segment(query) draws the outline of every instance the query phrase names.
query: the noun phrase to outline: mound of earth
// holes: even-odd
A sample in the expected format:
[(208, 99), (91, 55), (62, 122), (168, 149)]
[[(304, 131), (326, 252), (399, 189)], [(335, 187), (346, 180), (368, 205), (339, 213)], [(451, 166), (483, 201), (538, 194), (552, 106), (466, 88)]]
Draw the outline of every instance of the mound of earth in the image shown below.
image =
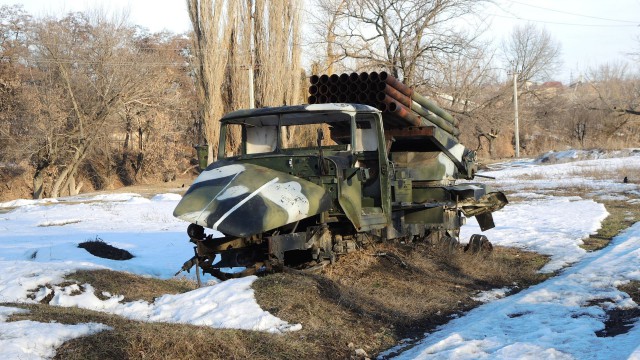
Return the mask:
[(79, 244), (78, 247), (87, 250), (91, 254), (98, 257), (114, 260), (128, 260), (134, 257), (131, 253), (126, 250), (120, 249), (108, 244), (101, 240), (97, 239), (97, 240), (86, 241)]

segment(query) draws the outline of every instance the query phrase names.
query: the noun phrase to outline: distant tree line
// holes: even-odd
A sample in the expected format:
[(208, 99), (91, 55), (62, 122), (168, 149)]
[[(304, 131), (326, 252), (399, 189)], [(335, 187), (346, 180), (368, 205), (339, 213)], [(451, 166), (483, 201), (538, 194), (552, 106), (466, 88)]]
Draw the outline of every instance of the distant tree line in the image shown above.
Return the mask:
[[(170, 180), (193, 169), (193, 144), (209, 144), (211, 160), (220, 151), (232, 152), (240, 134), (232, 134), (229, 149), (216, 149), (218, 120), (224, 113), (243, 108), (304, 103), (307, 77), (312, 73), (387, 71), (434, 100), (461, 120), (462, 142), (486, 157), (509, 157), (514, 155), (513, 80), (517, 83), (520, 112), (520, 153), (528, 155), (565, 147), (626, 147), (640, 144), (640, 58), (628, 64), (604, 64), (589, 71), (569, 85), (552, 81), (561, 62), (561, 47), (544, 28), (529, 23), (518, 26), (500, 43), (482, 40), (486, 26), (480, 13), (488, 1), (456, 0), (314, 0), (303, 10), (301, 0), (251, 0), (245, 1), (185, 0), (193, 27), (189, 34), (151, 33), (128, 22), (127, 12), (109, 14), (95, 10), (58, 17), (34, 18), (17, 5), (0, 7), (0, 199), (29, 192), (34, 198), (72, 195), (86, 189), (100, 189), (149, 181)], [(285, 134), (287, 141), (305, 141), (306, 134)], [(303, 49), (311, 63), (304, 69), (301, 61)], [(313, 28), (310, 33), (302, 34), (302, 20)], [(248, 91), (252, 80), (254, 90), (253, 105)]]

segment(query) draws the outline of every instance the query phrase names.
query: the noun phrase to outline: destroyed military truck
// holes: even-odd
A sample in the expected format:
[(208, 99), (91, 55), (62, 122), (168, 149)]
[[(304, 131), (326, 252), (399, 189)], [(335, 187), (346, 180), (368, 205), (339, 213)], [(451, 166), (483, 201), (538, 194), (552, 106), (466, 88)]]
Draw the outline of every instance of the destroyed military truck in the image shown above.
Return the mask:
[[(477, 169), (476, 154), (459, 143), (455, 119), (428, 99), (420, 96), (386, 73), (312, 76), (308, 105), (263, 108), (231, 112), (221, 119), (218, 159), (201, 172), (175, 209), (174, 216), (189, 222), (187, 232), (196, 249), (196, 255), (184, 264), (183, 271), (195, 266), (222, 279), (232, 275), (221, 270), (227, 268), (245, 268), (233, 276), (280, 270), (285, 266), (315, 268), (335, 261), (337, 257), (376, 241), (418, 241), (455, 246), (466, 217), (475, 216), (483, 231), (494, 227), (492, 212), (504, 207), (507, 201), (503, 193), (494, 191), (484, 184), (458, 181), (475, 179)], [(242, 138), (239, 154), (225, 155), (224, 150), (232, 131), (241, 132)], [(470, 241), (479, 247), (487, 239), (475, 234)], [(218, 230), (224, 236), (215, 237), (205, 229)], [(311, 134), (306, 143), (300, 134)]]

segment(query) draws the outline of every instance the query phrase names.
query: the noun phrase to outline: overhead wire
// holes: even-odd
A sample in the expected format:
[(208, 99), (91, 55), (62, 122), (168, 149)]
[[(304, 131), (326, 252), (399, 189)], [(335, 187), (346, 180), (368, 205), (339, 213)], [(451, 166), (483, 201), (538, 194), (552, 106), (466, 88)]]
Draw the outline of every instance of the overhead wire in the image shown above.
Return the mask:
[(638, 25), (638, 21), (627, 20), (617, 19), (613, 19), (607, 18), (588, 15), (580, 14), (561, 10), (553, 9), (536, 5), (528, 4), (520, 1), (512, 0), (505, 0), (507, 1), (518, 4), (543, 10), (560, 13), (574, 16), (594, 19), (601, 20), (619, 22), (624, 22)]
[(500, 10), (504, 11), (512, 16), (501, 15), (493, 13), (489, 14), (491, 16), (510, 19), (521, 20), (530, 22), (551, 24), (571, 26), (594, 27), (639, 27), (640, 23), (633, 25), (624, 25), (602, 24), (587, 24), (573, 23), (559, 22), (543, 20), (537, 20), (525, 18), (521, 17), (503, 9)]
[[(600, 20), (625, 22), (629, 22), (631, 24), (596, 24), (574, 23), (567, 22), (531, 19), (520, 16), (506, 9), (498, 3), (493, 3), (499, 10), (509, 15), (510, 16), (492, 13), (488, 15), (492, 16), (510, 19), (521, 20), (530, 22), (570, 26), (591, 27), (636, 27), (640, 26), (640, 21), (636, 22), (624, 20), (617, 20), (605, 18), (600, 18)], [(513, 3), (539, 8), (543, 10), (564, 13), (584, 17), (590, 17), (592, 16), (574, 13), (527, 4), (516, 0), (505, 0)]]
[[(190, 65), (188, 61), (164, 62), (152, 62), (130, 61), (105, 61), (65, 58), (56, 59), (48, 58), (36, 58), (32, 56), (0, 56), (0, 60), (11, 60), (16, 62), (23, 61), (33, 64), (58, 64), (81, 65), (98, 65), (98, 64), (106, 66), (158, 66), (177, 67), (182, 68)], [(227, 68), (246, 68), (248, 64), (227, 64)], [(254, 64), (254, 68), (260, 68), (261, 64), (258, 63)]]

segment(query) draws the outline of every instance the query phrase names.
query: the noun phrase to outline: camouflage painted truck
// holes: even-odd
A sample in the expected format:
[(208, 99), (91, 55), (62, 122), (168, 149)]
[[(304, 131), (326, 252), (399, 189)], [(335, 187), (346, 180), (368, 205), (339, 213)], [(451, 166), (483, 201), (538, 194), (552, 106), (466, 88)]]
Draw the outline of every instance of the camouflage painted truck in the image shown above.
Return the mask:
[[(430, 102), (415, 106), (416, 93), (407, 98), (400, 95), (411, 90), (397, 84), (389, 91), (388, 82), (398, 81), (383, 73), (312, 77), (310, 104), (235, 111), (221, 118), (219, 149), (225, 149), (228, 136), (234, 130), (243, 134), (239, 154), (227, 157), (222, 150), (217, 160), (201, 172), (175, 209), (174, 216), (189, 222), (187, 232), (196, 249), (196, 255), (184, 264), (182, 271), (197, 265), (205, 272), (224, 278), (231, 275), (221, 269), (234, 267), (246, 269), (232, 276), (240, 276), (266, 271), (276, 271), (287, 267), (316, 268), (332, 262), (338, 257), (376, 241), (418, 241), (455, 246), (466, 217), (475, 216), (483, 231), (494, 227), (492, 213), (508, 203), (504, 194), (491, 190), (486, 184), (466, 182), (456, 183), (459, 179), (472, 180), (476, 174), (476, 154), (459, 143), (454, 118)], [(476, 249), (488, 241), (484, 236), (474, 235), (470, 242)], [(314, 134), (306, 143), (294, 134)], [(215, 237), (205, 229), (218, 230), (223, 237)]]

